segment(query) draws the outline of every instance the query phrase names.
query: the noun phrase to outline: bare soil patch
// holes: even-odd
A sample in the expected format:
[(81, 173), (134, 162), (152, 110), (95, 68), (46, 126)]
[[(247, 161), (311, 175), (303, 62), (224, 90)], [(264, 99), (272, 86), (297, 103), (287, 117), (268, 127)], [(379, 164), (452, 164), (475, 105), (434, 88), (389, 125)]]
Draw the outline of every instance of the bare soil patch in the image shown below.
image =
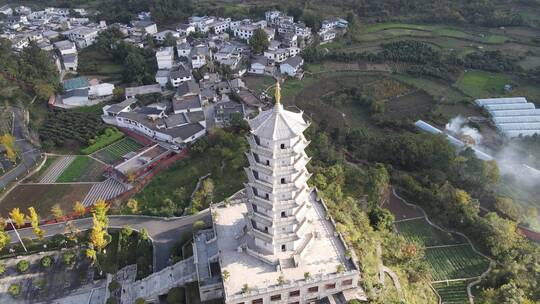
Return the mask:
[(52, 218), (50, 211), (53, 205), (59, 204), (65, 212), (70, 212), (75, 201), (82, 201), (91, 188), (92, 184), (56, 184), (52, 185), (48, 184), (43, 185), (33, 184), (21, 184), (12, 190), (0, 203), (0, 215), (5, 217), (14, 208), (20, 208), (22, 212), (26, 212), (27, 208), (33, 206), (43, 219), (48, 219)]

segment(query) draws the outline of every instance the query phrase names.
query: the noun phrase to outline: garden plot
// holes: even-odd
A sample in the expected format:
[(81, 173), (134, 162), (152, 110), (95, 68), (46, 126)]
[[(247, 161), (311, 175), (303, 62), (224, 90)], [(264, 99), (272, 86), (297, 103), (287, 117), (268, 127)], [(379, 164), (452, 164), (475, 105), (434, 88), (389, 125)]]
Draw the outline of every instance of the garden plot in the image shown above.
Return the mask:
[(489, 261), (475, 252), (469, 244), (426, 248), (426, 258), (432, 269), (432, 279), (435, 281), (442, 281), (452, 279), (460, 279), (471, 278), (479, 276), (488, 269)]
[(92, 154), (92, 156), (104, 162), (112, 165), (121, 160), (123, 156), (131, 152), (137, 151), (144, 146), (130, 138), (125, 138), (112, 144)]
[(418, 219), (415, 219), (399, 221), (395, 223), (396, 228), (399, 233), (405, 236), (409, 240), (421, 244), (426, 247), (433, 246), (461, 244), (467, 243), (463, 237), (456, 235), (437, 229), (429, 224), (423, 217)]
[(458, 303), (468, 303), (468, 297), (466, 287), (470, 280), (479, 276), (487, 270), (489, 266), (489, 260), (473, 250), (472, 245), (463, 237), (457, 234), (444, 231), (430, 224), (424, 216), (414, 217), (420, 211), (411, 205), (408, 205), (392, 193), (388, 208), (396, 217), (402, 219), (395, 222), (394, 224), (398, 233), (404, 236), (407, 240), (415, 242), (425, 246), (425, 259), (430, 267), (433, 287), (441, 297), (443, 303), (457, 304)]
[(434, 283), (433, 286), (442, 299), (444, 299), (443, 303), (448, 304), (469, 304), (469, 299), (466, 290), (467, 285), (469, 281), (462, 280), (458, 281), (444, 282)]
[(67, 167), (57, 179), (56, 182), (61, 183), (84, 182), (99, 182), (104, 180), (103, 173), (105, 169), (106, 165), (98, 161), (87, 156), (76, 156), (69, 166)]

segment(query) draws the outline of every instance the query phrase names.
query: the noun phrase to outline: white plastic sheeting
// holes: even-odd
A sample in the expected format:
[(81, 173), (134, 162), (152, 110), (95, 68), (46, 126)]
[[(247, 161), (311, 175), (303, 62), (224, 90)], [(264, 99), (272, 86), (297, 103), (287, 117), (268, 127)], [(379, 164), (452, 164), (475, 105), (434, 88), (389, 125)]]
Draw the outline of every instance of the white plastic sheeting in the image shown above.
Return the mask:
[(477, 99), (475, 100), (475, 104), (481, 107), (490, 104), (508, 104), (523, 103), (527, 103), (527, 101), (525, 97), (512, 97), (510, 98), (499, 98), (481, 99)]

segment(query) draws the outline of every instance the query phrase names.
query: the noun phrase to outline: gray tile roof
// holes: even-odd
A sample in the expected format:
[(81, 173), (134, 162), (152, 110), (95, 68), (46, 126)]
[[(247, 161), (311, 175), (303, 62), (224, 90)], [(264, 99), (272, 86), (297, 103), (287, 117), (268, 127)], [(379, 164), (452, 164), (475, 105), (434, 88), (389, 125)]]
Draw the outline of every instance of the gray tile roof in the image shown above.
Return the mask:
[(186, 110), (194, 108), (201, 108), (202, 106), (201, 100), (199, 95), (194, 95), (192, 96), (187, 96), (180, 98), (175, 98), (173, 101), (173, 111), (179, 111)]
[(293, 67), (296, 68), (300, 67), (303, 61), (302, 57), (298, 56), (294, 56), (285, 60), (282, 64), (288, 64)]
[(179, 85), (176, 95), (181, 97), (183, 96), (200, 94), (200, 89), (198, 85), (198, 84), (193, 81), (188, 81)]
[(186, 125), (162, 130), (160, 131), (171, 136), (174, 138), (179, 138), (183, 140), (188, 139), (188, 138), (205, 129), (203, 126), (198, 123), (191, 123)]

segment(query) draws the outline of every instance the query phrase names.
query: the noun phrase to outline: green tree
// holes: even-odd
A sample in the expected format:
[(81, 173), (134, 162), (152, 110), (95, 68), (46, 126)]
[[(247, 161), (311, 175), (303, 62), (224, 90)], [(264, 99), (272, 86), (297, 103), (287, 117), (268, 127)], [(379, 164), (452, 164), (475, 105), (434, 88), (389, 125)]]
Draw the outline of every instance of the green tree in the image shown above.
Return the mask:
[(51, 96), (55, 93), (55, 89), (53, 85), (52, 84), (44, 83), (39, 83), (34, 86), (34, 90), (39, 99), (44, 100), (48, 100), (50, 96)]
[(377, 164), (374, 166), (370, 167), (369, 171), (368, 190), (368, 197), (369, 201), (372, 206), (379, 205), (383, 203), (388, 199), (390, 183), (390, 178), (388, 172), (385, 167), (381, 164)]
[(176, 42), (177, 42), (176, 38), (170, 32), (166, 34), (163, 44), (165, 46), (173, 47), (176, 46)]
[(252, 50), (255, 54), (260, 54), (264, 52), (268, 47), (270, 43), (269, 40), (267, 33), (262, 29), (256, 29), (253, 34), (249, 41), (249, 44)]
[(140, 53), (136, 52), (129, 52), (125, 60), (125, 68), (123, 76), (125, 81), (129, 83), (136, 84), (138, 85), (143, 84), (148, 72), (146, 68), (146, 63), (144, 57)]
[(369, 214), (370, 224), (377, 230), (382, 230), (393, 231), (393, 223), (395, 219), (394, 215), (387, 209), (377, 206), (371, 210)]
[(168, 292), (166, 300), (167, 304), (182, 304), (186, 303), (185, 301), (185, 297), (186, 297), (184, 288), (180, 287), (175, 287), (177, 288), (173, 288)]

